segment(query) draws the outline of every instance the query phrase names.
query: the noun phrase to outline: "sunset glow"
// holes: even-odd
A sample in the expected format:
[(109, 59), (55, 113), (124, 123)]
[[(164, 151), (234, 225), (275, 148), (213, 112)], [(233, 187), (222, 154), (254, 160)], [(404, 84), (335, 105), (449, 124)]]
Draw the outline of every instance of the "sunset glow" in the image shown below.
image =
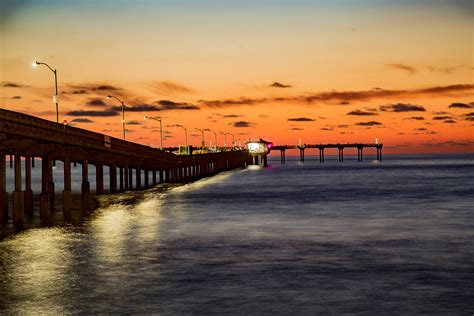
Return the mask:
[[(202, 136), (194, 129), (220, 131), (234, 134), (236, 142), (262, 138), (278, 145), (304, 143), (373, 142), (377, 136), (386, 153), (431, 152), (470, 152), (474, 151), (473, 6), (471, 1), (277, 1), (161, 1), (8, 1), (0, 6), (2, 13), (0, 25), (0, 107), (55, 121), (54, 76), (42, 67), (31, 68), (37, 59), (57, 70), (59, 94), (59, 121), (67, 120), (74, 126), (122, 138), (121, 104), (106, 97), (114, 94), (124, 102), (127, 140), (157, 147), (161, 145), (159, 123), (145, 121), (144, 116), (161, 116), (165, 147), (185, 144), (184, 134), (180, 126), (187, 127), (189, 143), (200, 147)], [(207, 146), (214, 139), (213, 133), (205, 133)], [(224, 145), (224, 135), (217, 133), (219, 145)]]

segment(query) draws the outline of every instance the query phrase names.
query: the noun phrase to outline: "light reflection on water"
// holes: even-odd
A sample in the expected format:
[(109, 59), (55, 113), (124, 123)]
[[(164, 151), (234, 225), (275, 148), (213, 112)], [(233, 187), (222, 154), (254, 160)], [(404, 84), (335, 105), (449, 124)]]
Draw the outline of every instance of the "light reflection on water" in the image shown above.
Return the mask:
[(287, 165), (274, 164), (272, 168), (254, 168), (225, 173), (161, 193), (150, 190), (141, 200), (130, 202), (124, 196), (104, 197), (114, 203), (99, 210), (81, 227), (33, 229), (0, 242), (0, 314), (52, 314), (75, 313), (87, 314), (106, 313), (141, 314), (145, 313), (184, 314), (208, 313), (215, 314), (311, 314), (315, 313), (412, 314), (421, 313), (464, 314), (472, 311), (474, 217), (470, 205), (474, 204), (472, 181), (474, 165), (471, 159), (449, 160), (449, 164), (439, 160), (374, 163), (321, 164), (308, 162), (302, 165), (287, 159)]

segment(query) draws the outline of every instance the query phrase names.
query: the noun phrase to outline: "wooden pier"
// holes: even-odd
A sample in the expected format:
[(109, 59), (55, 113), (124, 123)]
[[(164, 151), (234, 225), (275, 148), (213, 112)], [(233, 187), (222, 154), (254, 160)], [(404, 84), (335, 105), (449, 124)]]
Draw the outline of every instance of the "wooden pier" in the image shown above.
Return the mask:
[(291, 145), (273, 145), (271, 150), (280, 150), (281, 163), (285, 163), (286, 159), (285, 152), (288, 149), (299, 149), (300, 162), (304, 162), (305, 158), (305, 150), (313, 148), (319, 149), (319, 159), (321, 163), (325, 161), (325, 149), (334, 148), (338, 150), (338, 161), (343, 163), (344, 159), (344, 149), (349, 148), (357, 148), (357, 160), (362, 163), (363, 159), (363, 148), (376, 148), (376, 157), (377, 161), (382, 161), (382, 153), (383, 143), (338, 143), (336, 144), (313, 144)]
[[(66, 219), (70, 217), (72, 200), (71, 187), (71, 164), (82, 164), (81, 203), (83, 212), (88, 212), (90, 193), (90, 180), (88, 174), (89, 165), (93, 165), (96, 170), (96, 194), (124, 192), (133, 189), (137, 190), (146, 189), (159, 183), (182, 183), (213, 175), (219, 172), (245, 166), (251, 162), (251, 157), (246, 150), (241, 150), (195, 155), (177, 155), (154, 148), (126, 141), (98, 133), (45, 120), (9, 110), (0, 109), (0, 223), (5, 223), (9, 215), (8, 196), (6, 185), (6, 156), (14, 157), (9, 161), (14, 167), (14, 190), (12, 194), (12, 215), (15, 226), (21, 228), (25, 222), (25, 216), (33, 215), (33, 201), (34, 195), (31, 184), (31, 169), (38, 157), (41, 161), (41, 190), (39, 194), (40, 206), (39, 214), (43, 221), (48, 221), (55, 210), (55, 185), (52, 168), (56, 159), (64, 162), (63, 214)], [(104, 180), (103, 173), (104, 167), (108, 167), (110, 176), (109, 192), (104, 192)], [(22, 156), (25, 162), (24, 177), (22, 177)], [(144, 187), (142, 187), (142, 170), (144, 175)], [(152, 180), (148, 179), (151, 172)]]

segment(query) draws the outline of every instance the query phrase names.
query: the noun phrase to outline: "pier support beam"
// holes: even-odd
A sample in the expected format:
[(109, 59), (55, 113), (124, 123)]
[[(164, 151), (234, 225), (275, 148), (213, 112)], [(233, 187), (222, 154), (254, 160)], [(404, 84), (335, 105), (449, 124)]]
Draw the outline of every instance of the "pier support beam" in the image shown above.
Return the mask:
[(24, 203), (25, 213), (28, 217), (33, 215), (33, 193), (31, 183), (31, 174), (32, 162), (31, 164), (32, 158), (30, 157), (25, 157), (25, 182)]
[(285, 149), (280, 149), (281, 163), (284, 164), (286, 163)]
[(82, 175), (81, 196), (81, 201), (82, 213), (86, 215), (89, 211), (90, 193), (90, 184), (88, 176), (88, 161), (89, 160), (85, 159), (82, 162)]
[(4, 153), (0, 153), (0, 224), (5, 223), (8, 217), (8, 194), (6, 188), (6, 156)]
[(144, 175), (145, 179), (144, 184), (145, 189), (149, 189), (149, 172), (148, 170), (144, 170)]
[(51, 163), (48, 156), (41, 156), (41, 167), (42, 177), (41, 175), (42, 190), (40, 194), (40, 217), (43, 222), (49, 221), (51, 213), (50, 200), (49, 183), (51, 168), (50, 170)]
[(120, 192), (124, 192), (124, 169), (123, 167), (119, 167), (119, 188)]
[(130, 166), (126, 165), (124, 167), (124, 185), (125, 191), (128, 191), (130, 188), (130, 183), (129, 176), (130, 170), (129, 172), (129, 167)]
[(339, 162), (343, 162), (344, 160), (344, 156), (343, 151), (344, 149), (340, 147), (338, 149), (339, 158)]
[(48, 159), (49, 164), (48, 165), (49, 172), (48, 173), (49, 177), (48, 188), (49, 197), (50, 201), (49, 204), (50, 208), (50, 212), (55, 212), (55, 191), (54, 174), (53, 172), (54, 160), (52, 160)]
[(305, 160), (305, 148), (299, 148), (300, 154), (300, 162), (302, 162), (302, 164)]
[(132, 190), (133, 188), (133, 167), (129, 166), (128, 179), (129, 177), (129, 190)]
[(358, 154), (358, 162), (362, 162), (363, 160), (363, 147), (359, 147), (357, 148)]
[(70, 219), (71, 217), (72, 196), (71, 191), (71, 165), (70, 158), (65, 156), (64, 161), (64, 180), (63, 201), (63, 213), (64, 219)]
[(324, 148), (319, 148), (319, 153), (320, 163), (324, 162), (325, 161)]
[(15, 227), (21, 229), (23, 228), (25, 223), (24, 210), (24, 194), (22, 190), (21, 179), (21, 157), (19, 153), (15, 153), (14, 158), (14, 180), (15, 186), (14, 184), (13, 199), (13, 222)]
[(96, 195), (102, 195), (104, 192), (103, 172), (103, 164), (99, 162), (96, 162)]
[(117, 169), (116, 165), (110, 165), (109, 168), (109, 179), (110, 189), (110, 193), (117, 193)]
[(137, 190), (141, 190), (141, 166), (137, 166), (136, 169), (136, 188)]

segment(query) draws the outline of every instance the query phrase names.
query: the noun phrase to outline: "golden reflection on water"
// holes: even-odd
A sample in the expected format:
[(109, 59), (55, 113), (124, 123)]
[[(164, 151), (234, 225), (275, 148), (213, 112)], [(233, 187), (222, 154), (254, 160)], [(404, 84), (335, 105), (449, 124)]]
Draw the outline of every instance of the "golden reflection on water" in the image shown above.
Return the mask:
[(69, 274), (71, 262), (70, 242), (69, 238), (74, 236), (66, 235), (63, 229), (55, 228), (53, 229), (33, 229), (11, 239), (2, 242), (1, 254), (6, 265), (3, 269), (5, 290), (9, 298), (15, 301), (21, 300), (21, 305), (12, 307), (20, 314), (62, 314), (66, 312), (63, 302), (58, 301), (54, 297), (62, 297), (64, 292), (75, 285), (74, 277)]

